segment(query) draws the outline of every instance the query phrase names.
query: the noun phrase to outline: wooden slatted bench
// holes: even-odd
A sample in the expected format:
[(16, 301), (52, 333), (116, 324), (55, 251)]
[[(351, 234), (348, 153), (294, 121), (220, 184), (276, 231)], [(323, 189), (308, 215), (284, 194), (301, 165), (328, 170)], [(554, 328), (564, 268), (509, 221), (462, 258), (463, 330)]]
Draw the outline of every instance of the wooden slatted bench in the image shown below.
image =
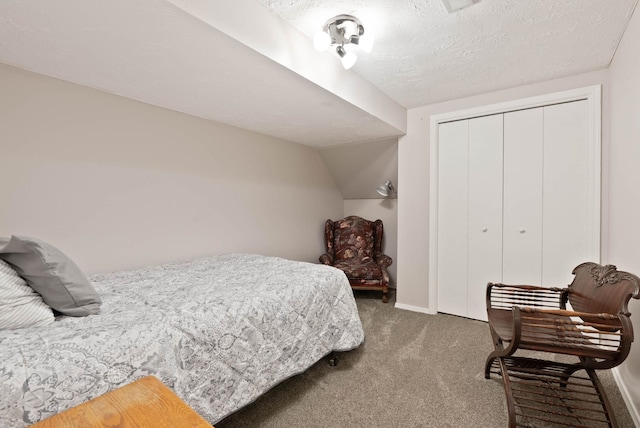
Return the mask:
[[(522, 426), (617, 427), (615, 417), (597, 375), (597, 370), (612, 368), (622, 363), (628, 356), (633, 338), (633, 330), (627, 305), (631, 298), (640, 298), (640, 278), (627, 272), (618, 271), (614, 265), (601, 266), (595, 263), (584, 263), (573, 269), (574, 281), (566, 288), (549, 288), (527, 285), (488, 284), (486, 300), (489, 325), (495, 349), (486, 360), (485, 376), (488, 380), (493, 373), (502, 376), (506, 396), (510, 427)], [(556, 363), (553, 353), (574, 356), (577, 361), (570, 363)], [(542, 357), (520, 356), (527, 351), (545, 352)]]

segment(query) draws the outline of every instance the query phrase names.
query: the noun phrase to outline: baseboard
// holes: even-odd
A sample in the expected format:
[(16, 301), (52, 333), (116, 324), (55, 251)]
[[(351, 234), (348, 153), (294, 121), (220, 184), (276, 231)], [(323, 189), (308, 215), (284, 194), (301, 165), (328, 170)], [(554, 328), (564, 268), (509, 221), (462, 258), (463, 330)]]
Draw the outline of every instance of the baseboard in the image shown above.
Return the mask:
[(433, 314), (431, 315), (438, 313), (427, 308), (416, 306), (408, 305), (400, 303), (396, 303), (394, 307), (398, 309), (408, 310), (410, 311), (428, 314)]
[(640, 411), (633, 401), (632, 397), (630, 393), (619, 372), (619, 367), (614, 367), (612, 371), (613, 376), (628, 409), (632, 419), (636, 427), (640, 427)]

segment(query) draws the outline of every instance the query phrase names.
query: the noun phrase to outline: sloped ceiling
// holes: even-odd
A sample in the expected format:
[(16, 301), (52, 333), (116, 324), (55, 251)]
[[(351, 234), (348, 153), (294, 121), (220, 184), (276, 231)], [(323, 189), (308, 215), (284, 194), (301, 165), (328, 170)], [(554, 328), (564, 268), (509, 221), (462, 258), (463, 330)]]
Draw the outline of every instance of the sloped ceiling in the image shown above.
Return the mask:
[[(315, 54), (308, 39), (253, 0), (209, 2), (214, 8), (193, 16), (199, 9), (187, 11), (165, 0), (46, 0), (3, 0), (0, 4), (0, 62), (141, 101), (315, 147), (355, 142), (400, 135), (404, 132), (404, 109), (359, 76), (344, 71), (334, 59)], [(277, 37), (268, 53), (281, 56), (278, 60), (239, 41), (241, 35), (236, 31), (233, 37), (204, 21), (209, 16), (228, 16), (224, 23), (235, 29), (241, 29), (244, 15), (251, 7), (270, 18), (262, 21), (273, 36), (289, 30), (291, 37)], [(309, 53), (328, 65), (321, 79), (306, 78), (301, 67), (295, 68), (297, 58)], [(357, 88), (384, 108), (362, 102), (349, 92), (351, 87)], [(349, 82), (349, 88), (340, 89), (341, 82)], [(253, 28), (260, 35), (266, 28)], [(198, 6), (196, 1), (181, 6)]]
[[(360, 145), (356, 156), (349, 144), (371, 142), (394, 142), (406, 132), (406, 109), (608, 67), (638, 0), (474, 0), (474, 6), (449, 14), (438, 0), (138, 0), (3, 0), (0, 4), (0, 62), (148, 103), (329, 151), (322, 154), (346, 198), (368, 197), (376, 186), (398, 173), (396, 168), (365, 180), (353, 191), (357, 177), (345, 175), (349, 169), (341, 166), (339, 158), (351, 158), (351, 173), (366, 170), (365, 158), (394, 163), (380, 144)], [(358, 53), (358, 62), (349, 72), (343, 69), (335, 53), (317, 53), (312, 46), (312, 35), (330, 17), (343, 13), (356, 15), (377, 38), (371, 54)]]
[[(452, 14), (446, 12), (440, 0), (237, 0), (46, 0), (3, 0), (0, 4), (0, 62), (146, 102), (315, 147), (381, 140), (401, 136), (406, 128), (406, 107), (413, 107), (607, 67), (638, 0), (475, 0), (475, 5)], [(372, 54), (362, 54), (352, 71), (342, 70), (335, 54), (314, 52), (310, 38), (328, 17), (341, 13), (356, 14), (377, 37)]]
[[(319, 152), (337, 183), (345, 199), (384, 199), (376, 191), (377, 187), (383, 185), (387, 180), (391, 180), (396, 190), (398, 183), (398, 150), (397, 139), (393, 139), (357, 144), (352, 144), (343, 146), (323, 148)], [(391, 194), (388, 198), (397, 198), (397, 192)]]

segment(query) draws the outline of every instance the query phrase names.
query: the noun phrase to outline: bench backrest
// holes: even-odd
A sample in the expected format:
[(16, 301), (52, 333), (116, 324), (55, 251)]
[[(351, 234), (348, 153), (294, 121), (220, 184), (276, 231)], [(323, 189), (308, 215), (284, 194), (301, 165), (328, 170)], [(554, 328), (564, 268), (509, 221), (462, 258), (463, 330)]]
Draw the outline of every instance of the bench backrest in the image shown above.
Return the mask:
[(640, 278), (633, 274), (617, 270), (614, 265), (603, 266), (596, 263), (588, 262), (579, 265), (572, 272), (575, 276), (573, 281), (569, 286), (568, 300), (573, 310), (579, 312), (620, 314), (630, 315), (627, 304), (631, 298), (640, 298)]

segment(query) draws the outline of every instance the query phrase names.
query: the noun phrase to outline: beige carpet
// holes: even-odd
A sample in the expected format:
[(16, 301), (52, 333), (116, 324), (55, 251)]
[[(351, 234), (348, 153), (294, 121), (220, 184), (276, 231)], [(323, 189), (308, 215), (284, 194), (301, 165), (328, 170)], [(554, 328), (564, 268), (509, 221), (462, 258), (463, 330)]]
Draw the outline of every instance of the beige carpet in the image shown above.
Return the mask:
[[(393, 301), (383, 304), (375, 293), (359, 292), (356, 297), (366, 336), (366, 342), (358, 349), (340, 355), (337, 367), (331, 367), (325, 358), (304, 373), (284, 381), (255, 402), (216, 424), (216, 428), (353, 427), (412, 427), (457, 428), (508, 427), (504, 390), (500, 379), (485, 380), (483, 374), (485, 358), (493, 348), (487, 323), (443, 314), (429, 315), (395, 309)], [(599, 374), (612, 404), (620, 427), (634, 427), (633, 423), (611, 374), (606, 371)]]

